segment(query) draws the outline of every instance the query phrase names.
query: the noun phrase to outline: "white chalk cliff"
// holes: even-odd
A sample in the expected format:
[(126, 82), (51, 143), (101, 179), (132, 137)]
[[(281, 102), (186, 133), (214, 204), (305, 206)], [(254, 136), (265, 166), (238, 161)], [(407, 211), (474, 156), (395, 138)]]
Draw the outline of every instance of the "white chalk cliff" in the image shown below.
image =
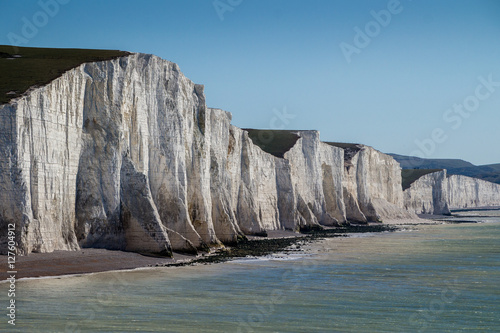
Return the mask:
[(482, 207), (493, 206), (500, 206), (500, 184), (493, 183), (479, 179), (458, 175), (450, 175), (447, 179), (448, 205), (453, 209)]
[(418, 214), (433, 214), (435, 215), (450, 214), (450, 209), (477, 208), (477, 207), (500, 206), (500, 185), (479, 179), (458, 175), (447, 175), (446, 170), (426, 174), (414, 181), (404, 192), (405, 208)]
[[(386, 219), (417, 218), (414, 214), (405, 209), (404, 204), (401, 181), (401, 167), (393, 158), (376, 150), (371, 147), (359, 144), (357, 145), (350, 145), (340, 144), (345, 150), (343, 189), (344, 200), (346, 209), (346, 216), (349, 221), (362, 222), (367, 222), (382, 221)], [(336, 145), (334, 142), (329, 144)]]
[(410, 211), (420, 214), (449, 215), (450, 213), (448, 202), (448, 192), (446, 170), (442, 170), (424, 175), (411, 184), (409, 188), (404, 191), (404, 197), (405, 207)]
[(177, 65), (152, 55), (132, 54), (113, 60), (83, 64), (69, 71), (45, 86), (32, 88), (22, 96), (0, 106), (0, 252), (6, 252), (7, 224), (15, 224), (19, 254), (91, 247), (169, 254), (173, 251), (194, 252), (233, 243), (245, 235), (265, 234), (269, 230), (283, 229), (296, 230), (355, 222), (377, 221), (387, 218), (414, 217), (404, 207), (399, 164), (391, 157), (366, 146), (361, 146), (353, 153), (336, 146), (321, 142), (317, 131), (290, 131), (297, 139), (280, 157), (266, 152), (253, 142), (246, 131), (231, 125), (231, 115), (227, 112), (206, 107), (203, 86), (193, 83), (182, 74)]

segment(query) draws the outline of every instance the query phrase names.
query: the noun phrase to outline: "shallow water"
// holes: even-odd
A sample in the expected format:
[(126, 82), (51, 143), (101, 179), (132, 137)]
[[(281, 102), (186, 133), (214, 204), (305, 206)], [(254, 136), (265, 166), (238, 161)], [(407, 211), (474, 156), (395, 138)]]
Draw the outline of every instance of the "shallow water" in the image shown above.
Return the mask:
[[(18, 306), (16, 330), (22, 332), (438, 332), (497, 330), (500, 325), (500, 218), (481, 218), (489, 223), (419, 226), (396, 233), (364, 234), (359, 237), (329, 239), (310, 246), (309, 254), (238, 260), (228, 263), (205, 266), (151, 269), (128, 272), (113, 272), (67, 278), (18, 281), (16, 300)], [(13, 331), (3, 318), (0, 331)], [(0, 285), (2, 295), (6, 295), (5, 285)]]

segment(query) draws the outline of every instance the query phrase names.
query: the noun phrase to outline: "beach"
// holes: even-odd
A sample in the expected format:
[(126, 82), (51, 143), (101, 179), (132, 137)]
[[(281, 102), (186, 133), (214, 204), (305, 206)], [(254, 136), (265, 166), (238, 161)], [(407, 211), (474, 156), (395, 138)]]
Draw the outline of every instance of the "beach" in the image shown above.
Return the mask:
[[(237, 253), (218, 261), (217, 254), (221, 254), (217, 250), (207, 253), (201, 253), (197, 255), (190, 255), (179, 253), (174, 253), (172, 258), (121, 251), (117, 251), (102, 249), (87, 248), (76, 251), (56, 251), (49, 253), (32, 253), (26, 256), (16, 256), (16, 279), (73, 275), (153, 267), (176, 266), (187, 264), (194, 261), (202, 261), (202, 263), (214, 263), (229, 260), (233, 257), (238, 257)], [(312, 237), (311, 235), (283, 230), (268, 231), (268, 237), (254, 236), (249, 236), (248, 240), (253, 243), (247, 244), (247, 249), (243, 249), (241, 256), (249, 255), (253, 256), (266, 255), (276, 251), (285, 250), (288, 245), (294, 244), (304, 238)], [(388, 220), (384, 224), (374, 223), (364, 226), (355, 226), (362, 228), (367, 227), (400, 226), (424, 224), (435, 224), (440, 222), (423, 219), (414, 219), (412, 220)], [(6, 280), (9, 276), (7, 269), (7, 256), (1, 255), (1, 260), (5, 263), (0, 270), (0, 280)], [(256, 252), (248, 250), (253, 244), (261, 244), (265, 242), (265, 248), (255, 248)], [(322, 236), (316, 234), (313, 238), (317, 241)], [(325, 230), (335, 231), (337, 228), (326, 228)], [(289, 239), (281, 245), (283, 239)], [(369, 228), (366, 232), (373, 232)], [(352, 232), (364, 232), (361, 230)]]
[[(206, 264), (229, 260), (232, 258), (224, 256), (224, 260), (217, 260), (218, 249), (214, 249), (209, 253), (201, 253), (197, 255), (174, 253), (172, 258), (122, 251), (116, 251), (104, 249), (85, 248), (77, 251), (56, 251), (49, 253), (32, 253), (26, 256), (16, 256), (16, 279), (77, 275), (113, 271), (129, 270), (141, 268), (173, 266), (180, 266), (196, 261)], [(417, 219), (392, 219), (386, 220), (382, 223), (371, 223), (365, 226), (384, 226), (400, 228), (404, 228), (447, 223), (459, 223), (468, 222), (472, 219), (491, 214), (497, 211), (499, 207), (491, 207), (487, 209), (481, 209), (473, 211), (473, 215), (467, 210), (457, 212), (455, 217), (424, 215)], [(268, 231), (268, 237), (254, 236), (248, 236), (248, 240), (256, 242), (263, 241), (268, 241), (278, 249), (286, 249), (287, 244), (294, 244), (304, 238), (308, 238), (307, 234), (283, 230)], [(7, 256), (1, 255), (1, 261), (5, 263), (0, 269), (0, 280), (4, 282), (9, 276), (7, 269)], [(269, 254), (274, 250), (268, 246), (260, 251), (264, 255)], [(290, 239), (289, 243), (280, 244), (275, 244), (274, 240)], [(316, 235), (312, 241), (321, 245), (321, 235)], [(258, 256), (258, 253), (248, 253), (252, 256)], [(325, 228), (325, 230), (334, 230), (337, 228)], [(308, 248), (301, 246), (301, 252)], [(292, 252), (300, 251), (295, 247)]]
[[(189, 259), (191, 257), (175, 253), (174, 258), (151, 257), (131, 252), (104, 250), (106, 249), (93, 249), (89, 248), (76, 251), (56, 251), (49, 253), (32, 253), (27, 256), (16, 256), (16, 262), (17, 278), (58, 276), (102, 272), (107, 271), (132, 269), (160, 263), (163, 264), (170, 264)], [(8, 277), (6, 270), (7, 256), (1, 256), (3, 264), (0, 274), (2, 281)]]

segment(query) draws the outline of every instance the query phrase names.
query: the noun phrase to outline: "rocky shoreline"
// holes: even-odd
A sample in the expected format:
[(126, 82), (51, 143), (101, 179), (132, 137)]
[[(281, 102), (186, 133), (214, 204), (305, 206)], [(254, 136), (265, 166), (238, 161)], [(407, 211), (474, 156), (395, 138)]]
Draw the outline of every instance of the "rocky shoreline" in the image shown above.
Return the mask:
[[(111, 271), (121, 271), (141, 268), (162, 267), (176, 267), (193, 265), (212, 264), (225, 262), (235, 259), (249, 257), (261, 257), (277, 253), (283, 253), (287, 254), (301, 252), (303, 245), (327, 238), (344, 237), (356, 233), (366, 233), (389, 232), (398, 230), (398, 226), (375, 223), (364, 225), (355, 225), (317, 229), (304, 230), (300, 233), (289, 232), (285, 231), (270, 233), (268, 237), (251, 237), (240, 241), (235, 245), (222, 248), (210, 253), (205, 253), (197, 256), (178, 253), (174, 253), (174, 258), (148, 255), (130, 252), (88, 248), (77, 251), (55, 251), (51, 253), (33, 253), (28, 256), (19, 256), (16, 263), (18, 279), (68, 276)], [(8, 277), (3, 267), (0, 273), (0, 280), (4, 280)]]
[(226, 249), (222, 249), (211, 255), (188, 262), (172, 264), (175, 266), (180, 266), (200, 264), (208, 264), (225, 262), (236, 258), (255, 257), (260, 257), (276, 253), (292, 253), (300, 251), (301, 246), (315, 241), (327, 238), (345, 237), (349, 234), (358, 233), (392, 232), (399, 229), (393, 225), (375, 224), (369, 225), (353, 225), (329, 228), (304, 230), (299, 236), (279, 238), (268, 238), (244, 240), (232, 247)]
[[(153, 268), (158, 267), (176, 267), (222, 263), (237, 259), (263, 257), (274, 254), (281, 254), (285, 255), (303, 253), (305, 248), (309, 244), (329, 238), (344, 237), (359, 233), (373, 233), (392, 232), (422, 225), (434, 225), (446, 223), (478, 223), (474, 220), (460, 220), (462, 216), (458, 215), (454, 218), (441, 219), (437, 215), (433, 220), (423, 216), (419, 219), (412, 219), (388, 220), (383, 223), (355, 224), (337, 227), (329, 227), (304, 229), (299, 233), (290, 231), (278, 230), (269, 232), (267, 236), (250, 236), (239, 241), (235, 244), (197, 255), (186, 254), (175, 252), (173, 257), (165, 257), (158, 255), (101, 249), (87, 248), (76, 251), (56, 251), (49, 253), (33, 253), (27, 256), (18, 256), (16, 266), (18, 273), (18, 279), (71, 276), (103, 272)], [(7, 278), (6, 269), (2, 268), (0, 272), (0, 281)], [(473, 217), (480, 218), (480, 214)]]

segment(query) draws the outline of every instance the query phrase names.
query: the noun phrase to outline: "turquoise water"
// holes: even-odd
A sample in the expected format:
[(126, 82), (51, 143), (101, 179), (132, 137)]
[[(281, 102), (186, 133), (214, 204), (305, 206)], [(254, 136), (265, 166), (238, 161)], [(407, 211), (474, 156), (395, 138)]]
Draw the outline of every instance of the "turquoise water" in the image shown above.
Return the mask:
[[(163, 268), (118, 273), (114, 272), (58, 279), (27, 280), (18, 282), (16, 331), (21, 332), (416, 332), (499, 331), (500, 324), (500, 218), (483, 218), (489, 223), (427, 226), (418, 226), (402, 232), (378, 234), (364, 234), (359, 237), (329, 239), (311, 246), (309, 254), (234, 261), (229, 263), (197, 267)], [(13, 331), (3, 319), (0, 331)], [(2, 296), (6, 285), (0, 285)]]

